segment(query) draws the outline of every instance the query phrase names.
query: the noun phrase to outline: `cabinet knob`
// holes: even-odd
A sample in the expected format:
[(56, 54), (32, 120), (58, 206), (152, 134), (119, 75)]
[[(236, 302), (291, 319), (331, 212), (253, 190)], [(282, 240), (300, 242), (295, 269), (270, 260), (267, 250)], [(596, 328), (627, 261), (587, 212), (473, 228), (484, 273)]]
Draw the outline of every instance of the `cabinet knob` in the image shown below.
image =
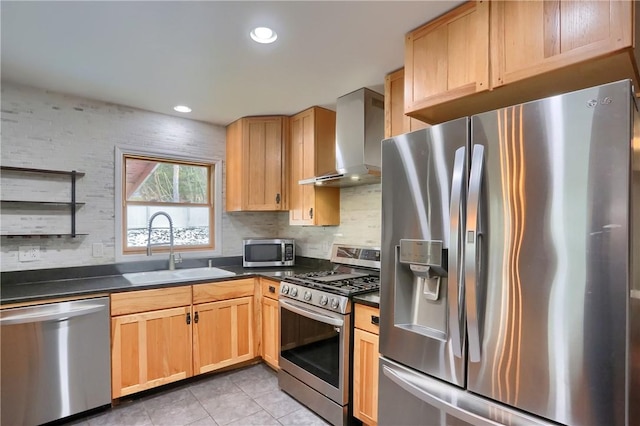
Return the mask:
[(275, 287), (273, 286), (269, 286), (268, 289), (269, 292), (271, 293), (275, 293)]
[(281, 197), (279, 193), (278, 194), (277, 192), (276, 197), (275, 199), (277, 204), (279, 204), (281, 200)]
[(371, 323), (375, 325), (379, 325), (379, 316), (376, 316), (372, 315), (371, 318)]
[(310, 208), (309, 211), (309, 216), (312, 220), (313, 216), (313, 208)]
[(199, 319), (199, 315), (197, 311), (194, 314), (194, 323), (198, 323)]
[(191, 324), (191, 315), (192, 314), (188, 313), (186, 315), (186, 321), (187, 325)]

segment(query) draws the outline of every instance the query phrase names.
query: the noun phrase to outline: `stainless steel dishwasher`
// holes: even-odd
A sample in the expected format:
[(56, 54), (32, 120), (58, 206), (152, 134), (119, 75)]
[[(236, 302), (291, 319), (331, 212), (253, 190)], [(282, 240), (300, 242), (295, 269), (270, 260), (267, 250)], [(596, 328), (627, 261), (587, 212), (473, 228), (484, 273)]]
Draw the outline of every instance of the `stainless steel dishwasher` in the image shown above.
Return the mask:
[(36, 425), (62, 418), (111, 403), (110, 380), (110, 338), (109, 297), (82, 300), (48, 304), (36, 306), (7, 309), (0, 311), (1, 349), (1, 425)]

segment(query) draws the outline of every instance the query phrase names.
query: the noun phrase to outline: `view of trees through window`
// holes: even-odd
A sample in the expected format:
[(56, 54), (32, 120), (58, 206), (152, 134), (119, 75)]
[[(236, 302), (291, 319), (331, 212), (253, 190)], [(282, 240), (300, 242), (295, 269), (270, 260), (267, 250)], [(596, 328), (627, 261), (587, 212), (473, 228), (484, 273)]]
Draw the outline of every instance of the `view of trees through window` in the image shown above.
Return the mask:
[[(124, 169), (126, 188), (125, 200), (126, 244), (125, 251), (136, 251), (147, 245), (148, 231), (148, 220), (155, 212), (162, 211), (172, 216), (175, 246), (192, 247), (212, 247), (212, 236), (213, 204), (211, 194), (213, 165), (186, 163), (149, 158), (126, 156)], [(159, 216), (154, 220), (151, 237), (151, 244), (170, 244), (169, 222), (163, 216)]]
[(154, 166), (149, 174), (128, 198), (129, 201), (146, 201), (169, 202), (194, 203), (202, 204), (208, 202), (208, 172), (207, 167), (190, 165), (185, 165), (153, 162), (144, 160), (140, 160), (128, 159), (131, 161), (140, 161), (144, 163), (152, 163)]

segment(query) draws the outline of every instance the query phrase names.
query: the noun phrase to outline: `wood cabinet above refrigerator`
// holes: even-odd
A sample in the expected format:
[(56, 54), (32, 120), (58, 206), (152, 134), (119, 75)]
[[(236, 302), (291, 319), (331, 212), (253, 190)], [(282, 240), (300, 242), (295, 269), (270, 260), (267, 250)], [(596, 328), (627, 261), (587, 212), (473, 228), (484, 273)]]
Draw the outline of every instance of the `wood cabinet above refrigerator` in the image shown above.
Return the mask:
[(429, 126), (428, 124), (405, 115), (404, 110), (404, 67), (385, 76), (385, 130), (384, 137), (388, 138), (424, 128)]
[(479, 0), (466, 3), (442, 16), (408, 33), (405, 42), (405, 114), (434, 124), (503, 107), (624, 79), (632, 79), (636, 88), (640, 87), (640, 78), (637, 65), (640, 16), (640, 8), (631, 0), (574, 1), (497, 1)]
[(489, 3), (485, 1), (467, 2), (444, 15), (408, 33), (405, 39), (404, 101), (405, 113), (428, 122), (433, 121), (432, 112), (434, 106), (460, 99), (473, 94), (489, 90)]
[(289, 119), (285, 116), (262, 116), (241, 118), (227, 126), (226, 157), (226, 211), (279, 211), (288, 210), (288, 193), (287, 189), (288, 167), (287, 157), (289, 130)]

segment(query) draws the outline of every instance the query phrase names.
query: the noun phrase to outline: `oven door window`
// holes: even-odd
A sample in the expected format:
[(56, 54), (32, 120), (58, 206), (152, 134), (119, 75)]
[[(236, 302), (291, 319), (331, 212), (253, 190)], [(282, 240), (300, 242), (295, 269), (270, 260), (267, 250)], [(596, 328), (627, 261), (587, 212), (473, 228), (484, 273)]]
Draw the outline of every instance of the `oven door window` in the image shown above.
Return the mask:
[(281, 356), (322, 380), (337, 388), (340, 384), (340, 327), (333, 326), (298, 314), (285, 309), (281, 309)]
[(282, 257), (282, 248), (280, 244), (259, 244), (255, 245), (249, 245), (245, 246), (245, 260), (251, 262), (258, 262), (281, 261)]

